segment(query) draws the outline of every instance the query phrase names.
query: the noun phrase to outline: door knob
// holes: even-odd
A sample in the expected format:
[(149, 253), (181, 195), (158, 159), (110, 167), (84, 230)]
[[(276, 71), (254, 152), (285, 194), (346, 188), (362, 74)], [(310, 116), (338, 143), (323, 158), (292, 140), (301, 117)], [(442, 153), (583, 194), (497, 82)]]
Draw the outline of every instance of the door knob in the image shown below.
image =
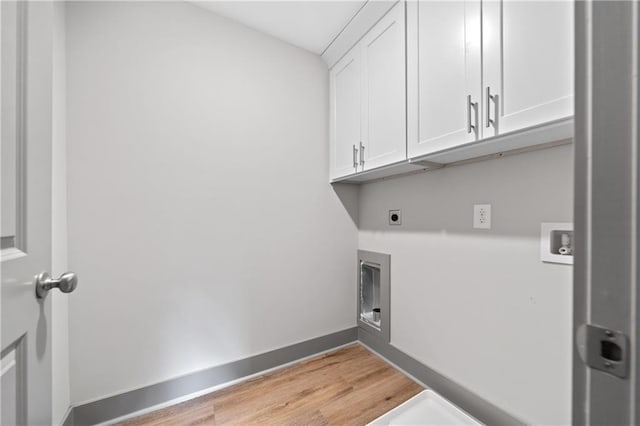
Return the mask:
[(57, 288), (64, 293), (69, 293), (74, 291), (78, 283), (78, 276), (73, 272), (67, 272), (63, 274), (57, 279), (52, 279), (48, 272), (43, 272), (36, 276), (35, 282), (36, 286), (36, 295), (39, 300), (45, 298), (51, 288)]

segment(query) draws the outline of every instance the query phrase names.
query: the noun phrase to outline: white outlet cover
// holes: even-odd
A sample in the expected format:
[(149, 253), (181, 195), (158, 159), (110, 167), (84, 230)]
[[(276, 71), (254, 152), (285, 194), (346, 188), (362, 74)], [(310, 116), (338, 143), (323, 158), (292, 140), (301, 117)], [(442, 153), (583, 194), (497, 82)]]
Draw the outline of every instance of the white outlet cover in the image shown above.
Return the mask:
[(473, 229), (491, 229), (491, 204), (475, 204), (473, 212)]

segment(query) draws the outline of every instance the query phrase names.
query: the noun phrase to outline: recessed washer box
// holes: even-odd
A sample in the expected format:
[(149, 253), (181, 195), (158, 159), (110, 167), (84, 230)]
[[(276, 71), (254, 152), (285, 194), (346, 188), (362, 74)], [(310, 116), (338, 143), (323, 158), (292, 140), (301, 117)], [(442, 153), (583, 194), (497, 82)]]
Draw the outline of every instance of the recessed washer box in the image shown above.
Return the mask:
[(541, 260), (548, 263), (573, 264), (574, 236), (573, 223), (541, 223)]
[(390, 255), (362, 250), (358, 250), (358, 273), (357, 290), (359, 295), (357, 308), (358, 312), (357, 323), (359, 327), (387, 343), (390, 341)]

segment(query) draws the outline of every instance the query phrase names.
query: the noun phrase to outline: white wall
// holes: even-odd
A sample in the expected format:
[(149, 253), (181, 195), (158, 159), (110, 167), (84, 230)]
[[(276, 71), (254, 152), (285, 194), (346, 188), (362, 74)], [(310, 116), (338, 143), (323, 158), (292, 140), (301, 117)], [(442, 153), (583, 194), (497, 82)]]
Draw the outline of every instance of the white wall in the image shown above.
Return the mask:
[(79, 273), (80, 284), (70, 303), (71, 400), (76, 403), (135, 388), (354, 326), (357, 229), (328, 182), (328, 71), (320, 58), (182, 2), (74, 2), (67, 4), (69, 267)]
[[(540, 261), (540, 222), (572, 222), (572, 146), (564, 146), (511, 157), (465, 165), (366, 185), (361, 188), (359, 245), (361, 249), (391, 253), (391, 342), (398, 348), (529, 424), (571, 424), (571, 386), (572, 267), (566, 265), (546, 264)], [(472, 204), (492, 204), (492, 230), (472, 229)], [(402, 209), (402, 227), (388, 226), (388, 209)]]
[[(67, 6), (69, 267), (79, 273), (81, 284), (70, 300), (72, 402), (78, 403), (127, 390), (353, 326), (355, 304), (354, 265), (357, 242), (361, 248), (392, 254), (392, 344), (524, 421), (537, 424), (570, 424), (571, 348), (571, 267), (540, 263), (539, 230), (541, 221), (572, 221), (572, 180), (571, 147), (562, 147), (364, 185), (359, 196), (360, 233), (327, 181), (327, 71), (319, 58), (184, 3), (71, 3)], [(473, 230), (471, 224), (473, 203), (492, 203), (493, 230)], [(403, 227), (387, 225), (387, 210), (403, 209)], [(355, 211), (354, 190), (344, 189), (344, 202)]]
[[(52, 169), (52, 275), (56, 277), (67, 271), (67, 229), (66, 146), (66, 59), (65, 36), (65, 2), (54, 2), (53, 7), (53, 106)], [(70, 404), (69, 363), (68, 299), (73, 295), (63, 294), (57, 291), (52, 291), (52, 399), (52, 416), (53, 424), (60, 424)]]

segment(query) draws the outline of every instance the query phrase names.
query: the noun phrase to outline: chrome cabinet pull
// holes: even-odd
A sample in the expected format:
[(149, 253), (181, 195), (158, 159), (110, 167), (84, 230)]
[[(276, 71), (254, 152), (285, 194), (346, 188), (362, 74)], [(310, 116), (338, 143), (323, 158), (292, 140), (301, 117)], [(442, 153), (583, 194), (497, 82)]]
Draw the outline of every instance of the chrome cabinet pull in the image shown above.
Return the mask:
[(361, 141), (360, 141), (359, 147), (360, 145), (360, 164), (362, 170), (364, 167), (364, 150), (365, 148)]
[[(477, 103), (472, 102), (472, 100), (471, 95), (468, 95), (467, 98), (467, 131), (469, 134), (476, 130), (477, 129), (478, 115), (477, 107)], [(471, 110), (473, 107), (475, 114), (475, 124), (472, 124), (472, 115)]]
[(357, 171), (358, 162), (357, 160), (358, 148), (357, 150), (355, 143), (353, 146), (353, 166), (356, 171)]
[(495, 128), (495, 122), (491, 117), (491, 101), (493, 101), (495, 106), (495, 104), (497, 95), (491, 95), (491, 91), (489, 86), (487, 86), (486, 91), (486, 121), (485, 125), (487, 129), (488, 128), (493, 124)]

